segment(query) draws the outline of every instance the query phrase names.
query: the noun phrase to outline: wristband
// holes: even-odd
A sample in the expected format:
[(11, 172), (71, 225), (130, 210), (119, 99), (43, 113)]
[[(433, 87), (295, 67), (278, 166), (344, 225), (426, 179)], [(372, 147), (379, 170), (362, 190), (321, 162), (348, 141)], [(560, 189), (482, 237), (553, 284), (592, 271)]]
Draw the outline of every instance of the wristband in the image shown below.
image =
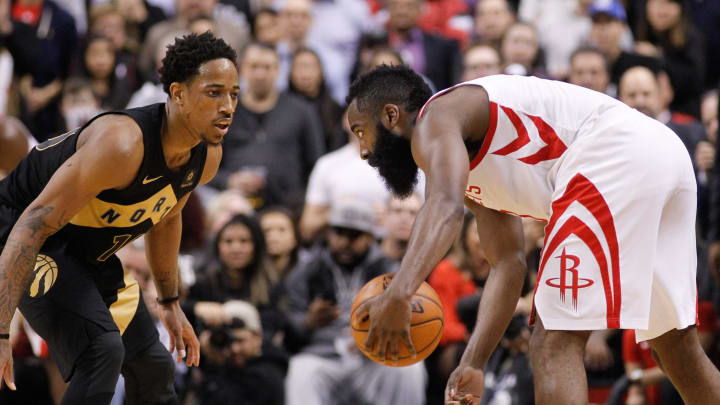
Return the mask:
[(5, 339), (9, 339), (10, 335), (8, 334), (0, 334), (0, 340)]
[(173, 296), (175, 297), (164, 298), (162, 299), (158, 297), (156, 300), (159, 304), (168, 304), (179, 300), (179, 296)]

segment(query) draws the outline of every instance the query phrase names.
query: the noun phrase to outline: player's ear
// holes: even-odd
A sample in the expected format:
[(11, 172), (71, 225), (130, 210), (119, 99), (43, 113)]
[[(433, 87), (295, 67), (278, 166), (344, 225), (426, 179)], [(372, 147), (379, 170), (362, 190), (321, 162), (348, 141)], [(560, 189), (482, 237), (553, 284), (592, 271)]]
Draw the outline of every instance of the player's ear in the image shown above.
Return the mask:
[(184, 87), (181, 83), (177, 82), (172, 82), (169, 88), (170, 99), (171, 97), (172, 101), (180, 105), (182, 105), (184, 94)]
[(382, 113), (380, 119), (383, 124), (386, 128), (391, 129), (397, 125), (400, 117), (400, 110), (398, 106), (394, 104), (386, 104), (383, 108)]

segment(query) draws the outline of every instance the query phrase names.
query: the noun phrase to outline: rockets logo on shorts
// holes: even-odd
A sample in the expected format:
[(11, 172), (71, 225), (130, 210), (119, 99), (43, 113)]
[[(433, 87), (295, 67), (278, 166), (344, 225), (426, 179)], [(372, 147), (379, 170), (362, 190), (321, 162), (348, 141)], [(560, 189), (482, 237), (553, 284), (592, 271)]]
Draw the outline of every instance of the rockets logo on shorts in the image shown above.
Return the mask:
[[(562, 254), (556, 257), (560, 259), (560, 277), (547, 279), (546, 284), (551, 287), (558, 288), (560, 293), (560, 300), (565, 303), (567, 290), (571, 291), (572, 301), (572, 305), (577, 313), (577, 306), (579, 290), (590, 286), (594, 284), (593, 280), (586, 278), (580, 278), (578, 272), (578, 267), (580, 264), (580, 260), (578, 256), (567, 254), (565, 248), (563, 248)], [(569, 262), (573, 263), (568, 266)]]
[[(589, 249), (590, 254), (598, 268), (599, 275), (606, 306), (607, 328), (620, 328), (619, 322), (622, 303), (620, 277), (620, 266), (618, 240), (612, 214), (603, 196), (589, 179), (578, 172), (569, 182), (562, 196), (552, 202), (552, 215), (547, 225), (544, 246), (535, 291), (536, 295), (548, 260), (558, 248), (563, 248), (561, 255), (555, 257), (560, 258), (560, 277), (546, 279), (545, 285), (560, 289), (562, 303), (568, 290), (572, 295), (574, 309), (578, 311), (578, 298), (579, 290), (595, 284), (591, 279), (579, 278), (578, 271), (581, 262), (578, 257), (566, 252), (566, 240), (573, 234)], [(558, 221), (563, 215), (575, 203), (584, 207), (600, 226), (600, 233), (596, 233), (576, 215), (571, 213), (564, 221)], [(607, 255), (602, 246), (601, 237), (609, 249)], [(534, 323), (534, 312), (529, 320)]]

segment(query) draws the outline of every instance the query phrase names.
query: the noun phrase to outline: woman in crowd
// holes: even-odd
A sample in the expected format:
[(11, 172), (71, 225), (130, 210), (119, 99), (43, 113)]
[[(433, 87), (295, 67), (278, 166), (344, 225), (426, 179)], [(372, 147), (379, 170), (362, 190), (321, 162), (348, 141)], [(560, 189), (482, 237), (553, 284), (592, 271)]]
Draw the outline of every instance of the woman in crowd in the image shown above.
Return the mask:
[(276, 206), (263, 210), (260, 214), (260, 225), (265, 237), (270, 267), (275, 275), (280, 279), (284, 279), (290, 270), (297, 264), (299, 255), (299, 233), (296, 221), (291, 211), (284, 207)]
[(132, 94), (133, 88), (123, 79), (118, 79), (115, 74), (116, 62), (116, 55), (115, 46), (110, 38), (102, 36), (91, 36), (88, 41), (83, 53), (82, 65), (83, 74), (90, 80), (94, 92), (101, 98), (101, 107), (106, 110), (115, 110), (125, 108)]
[(510, 74), (517, 74), (544, 78), (548, 77), (544, 67), (543, 56), (539, 44), (537, 32), (534, 26), (530, 24), (521, 22), (516, 22), (508, 28), (502, 38), (500, 50), (501, 56), (505, 64), (505, 73)]
[(705, 56), (702, 35), (690, 24), (687, 3), (682, 0), (646, 0), (646, 19), (640, 23), (636, 30), (636, 45), (635, 49), (638, 53), (662, 59), (669, 76), (674, 92), (674, 97), (670, 107), (671, 111), (686, 114), (696, 118), (700, 118), (700, 97), (702, 93), (705, 74)]
[(188, 298), (182, 307), (190, 318), (195, 318), (207, 327), (222, 324), (225, 320), (221, 304), (232, 299), (246, 300), (260, 309), (270, 305), (270, 291), (278, 280), (269, 269), (266, 257), (264, 236), (255, 218), (242, 214), (235, 216), (220, 229), (214, 243), (214, 256), (212, 262), (197, 272), (197, 281), (190, 289)]
[(309, 48), (300, 48), (294, 54), (291, 61), (288, 88), (290, 93), (300, 96), (310, 102), (315, 108), (321, 120), (325, 137), (326, 151), (333, 151), (346, 143), (347, 137), (342, 130), (340, 120), (344, 110), (333, 99), (326, 85), (324, 80), (322, 63), (317, 53)]

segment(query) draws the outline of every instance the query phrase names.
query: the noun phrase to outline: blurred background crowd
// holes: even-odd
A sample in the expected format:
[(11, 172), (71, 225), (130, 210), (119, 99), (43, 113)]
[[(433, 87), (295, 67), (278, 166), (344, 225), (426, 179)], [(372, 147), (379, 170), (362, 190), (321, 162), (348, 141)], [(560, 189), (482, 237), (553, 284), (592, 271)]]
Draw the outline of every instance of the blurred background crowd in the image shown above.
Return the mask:
[[(202, 358), (199, 369), (176, 368), (176, 386), (184, 404), (304, 404), (440, 404), (448, 374), (454, 369), (473, 325), (490, 266), (480, 252), (474, 220), (468, 216), (459, 240), (427, 280), (442, 298), (446, 319), (440, 347), (424, 363), (397, 369), (375, 365), (357, 352), (349, 332), (349, 309), (357, 289), (375, 275), (396, 271), (405, 252), (414, 218), (423, 203), (423, 181), (413, 196), (400, 201), (389, 194), (375, 171), (359, 158), (359, 148), (343, 120), (346, 93), (352, 79), (380, 64), (405, 64), (421, 74), (434, 91), (491, 74), (529, 75), (566, 81), (613, 96), (672, 128), (683, 141), (695, 165), (698, 188), (697, 242), (700, 334), (703, 346), (717, 365), (720, 361), (720, 168), (718, 148), (718, 88), (720, 73), (720, 0), (26, 0), (0, 0), (0, 178), (10, 171), (34, 144), (79, 126), (99, 112), (165, 101), (156, 72), (169, 42), (189, 32), (213, 31), (238, 50), (242, 91), (233, 122), (225, 139), (222, 165), (214, 182), (196, 191), (184, 209), (180, 270), (184, 310), (201, 338)], [(634, 331), (611, 330), (593, 333), (587, 345), (586, 363), (592, 403), (666, 405), (682, 403), (652, 358), (647, 344), (635, 344)], [(533, 376), (526, 356), (530, 332), (527, 321), (543, 237), (543, 223), (524, 222), (529, 276), (514, 318), (487, 367), (485, 404), (532, 404)], [(57, 404), (65, 387), (40, 338), (16, 315), (12, 336), (18, 392), (0, 391), (1, 404)], [(117, 253), (139, 282), (149, 309), (157, 311), (154, 288), (140, 239)], [(123, 384), (120, 380), (114, 403), (123, 402)], [(158, 329), (167, 344), (167, 334), (158, 322)]]

